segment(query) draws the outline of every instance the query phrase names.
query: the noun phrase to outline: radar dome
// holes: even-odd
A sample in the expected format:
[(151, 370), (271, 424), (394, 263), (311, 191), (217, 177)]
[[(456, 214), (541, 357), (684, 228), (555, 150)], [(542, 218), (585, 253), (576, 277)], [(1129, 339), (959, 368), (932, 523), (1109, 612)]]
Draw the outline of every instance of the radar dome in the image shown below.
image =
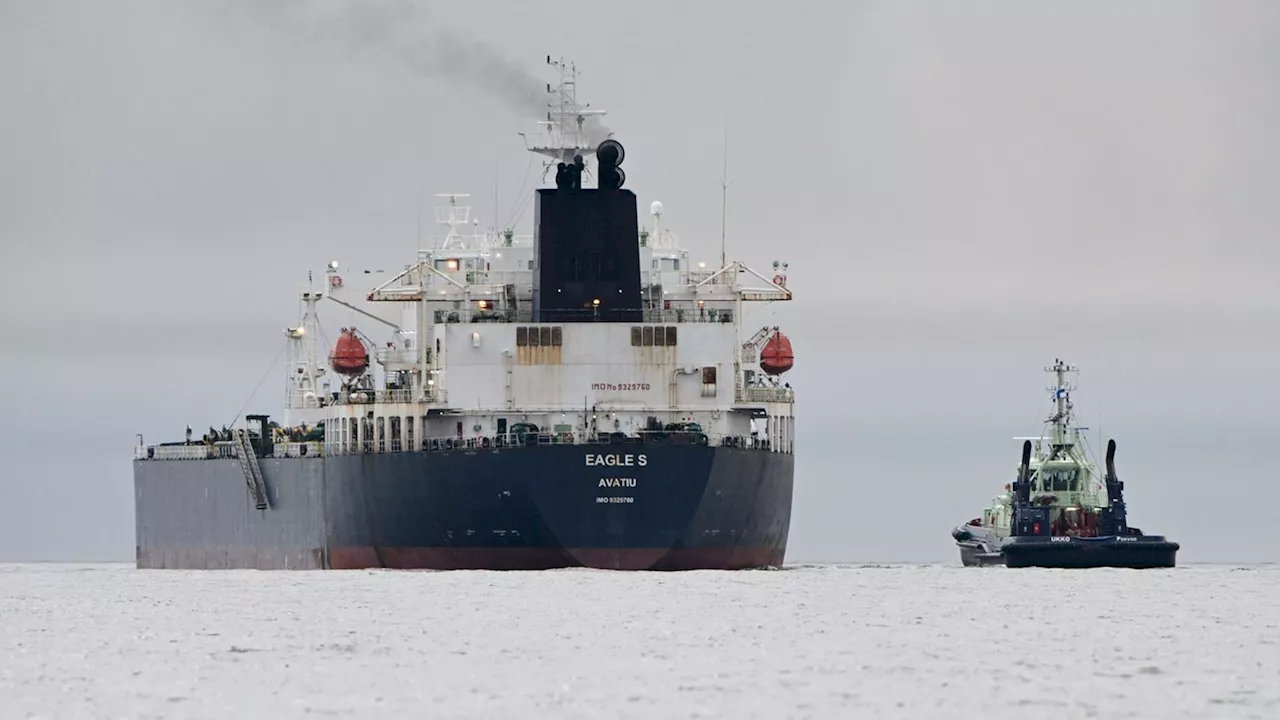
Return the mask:
[(663, 210), (663, 204), (659, 201), (654, 201), (651, 205), (651, 214), (656, 215), (662, 214)]

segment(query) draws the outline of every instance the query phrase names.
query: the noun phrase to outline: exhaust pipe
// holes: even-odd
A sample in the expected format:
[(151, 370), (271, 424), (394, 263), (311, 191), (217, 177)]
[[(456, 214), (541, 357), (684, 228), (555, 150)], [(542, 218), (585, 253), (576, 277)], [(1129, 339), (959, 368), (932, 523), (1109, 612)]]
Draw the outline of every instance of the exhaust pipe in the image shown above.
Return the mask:
[(1106, 458), (1106, 487), (1109, 501), (1111, 506), (1109, 510), (1110, 515), (1108, 519), (1106, 532), (1118, 535), (1130, 534), (1127, 522), (1127, 515), (1123, 495), (1124, 483), (1118, 480), (1114, 464), (1114, 457), (1116, 449), (1116, 442), (1112, 438), (1108, 443)]
[(1029, 465), (1032, 448), (1032, 444), (1030, 440), (1025, 440), (1022, 450), (1016, 496), (1019, 503), (1025, 503), (1029, 501), (1030, 495), (1030, 487), (1029, 482), (1030, 472)]

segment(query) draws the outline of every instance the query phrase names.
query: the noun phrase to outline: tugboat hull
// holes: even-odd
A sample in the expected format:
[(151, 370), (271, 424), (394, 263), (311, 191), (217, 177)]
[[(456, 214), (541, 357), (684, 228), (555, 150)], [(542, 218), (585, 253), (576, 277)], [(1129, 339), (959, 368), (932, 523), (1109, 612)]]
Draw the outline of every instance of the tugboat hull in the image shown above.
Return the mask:
[(1104, 567), (1142, 569), (1175, 567), (1179, 544), (1158, 536), (1113, 536), (1093, 538), (1067, 537), (1020, 537), (1007, 539), (1001, 548), (1007, 567), (1080, 568), (1100, 568)]
[(963, 565), (967, 567), (1004, 566), (1017, 568), (1028, 567), (1061, 568), (1097, 568), (1108, 567), (1138, 569), (1175, 567), (1179, 544), (1160, 536), (1113, 536), (1090, 538), (1067, 536), (997, 537), (982, 528), (961, 526), (953, 530)]
[(981, 545), (973, 543), (958, 543), (962, 564), (967, 567), (980, 567), (994, 565), (1005, 565), (1005, 559), (999, 551), (993, 552)]
[(967, 567), (977, 567), (993, 565), (1004, 565), (1005, 561), (999, 550), (1000, 538), (988, 529), (977, 525), (960, 525), (953, 529), (952, 536), (956, 541), (960, 552), (962, 564)]

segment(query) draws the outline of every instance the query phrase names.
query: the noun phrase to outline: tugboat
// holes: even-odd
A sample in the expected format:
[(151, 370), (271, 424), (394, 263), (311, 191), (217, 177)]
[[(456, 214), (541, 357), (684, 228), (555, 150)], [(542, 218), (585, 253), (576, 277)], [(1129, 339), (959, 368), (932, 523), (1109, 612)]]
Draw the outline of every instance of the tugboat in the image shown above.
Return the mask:
[(1088, 456), (1083, 427), (1075, 426), (1071, 392), (1076, 388), (1066, 382), (1066, 374), (1079, 369), (1056, 359), (1054, 365), (1044, 369), (1056, 376), (1056, 385), (1051, 388), (1054, 410), (1041, 437), (1014, 438), (1024, 442), (1017, 477), (979, 516), (951, 530), (965, 566), (1003, 565), (1009, 567), (1082, 568), (1108, 567), (1127, 568), (1173, 568), (1179, 545), (1162, 536), (1148, 535), (1128, 523), (1123, 495), (1124, 483), (1117, 478), (1114, 461), (1117, 443), (1108, 440), (1104, 475)]

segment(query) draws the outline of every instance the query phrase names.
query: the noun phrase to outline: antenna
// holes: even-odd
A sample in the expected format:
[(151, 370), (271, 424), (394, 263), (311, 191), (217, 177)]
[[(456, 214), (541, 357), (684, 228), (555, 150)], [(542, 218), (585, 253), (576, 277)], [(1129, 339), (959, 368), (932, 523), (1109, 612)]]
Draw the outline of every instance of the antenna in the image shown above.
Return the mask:
[(1079, 372), (1077, 367), (1066, 363), (1059, 358), (1055, 358), (1054, 366), (1045, 367), (1044, 371), (1055, 374), (1056, 384), (1050, 388), (1056, 411), (1048, 420), (1054, 425), (1054, 444), (1059, 445), (1065, 442), (1067, 427), (1073, 418), (1073, 407), (1069, 393), (1077, 388), (1066, 380), (1066, 374), (1070, 372)]
[(723, 162), (721, 182), (722, 186), (721, 251), (721, 267), (726, 267), (727, 263), (726, 258), (726, 230), (727, 208), (727, 190), (730, 183), (727, 178), (727, 158), (728, 142), (727, 119), (724, 128), (724, 139)]
[(606, 115), (606, 110), (590, 109), (588, 105), (579, 104), (577, 100), (577, 80), (579, 73), (574, 63), (554, 59), (548, 54), (546, 63), (559, 73), (559, 82), (554, 86), (548, 84), (546, 90), (551, 99), (547, 104), (546, 119), (537, 122), (545, 128), (545, 137), (525, 149), (549, 158), (543, 165), (548, 168), (559, 162), (572, 163), (575, 155), (586, 157), (596, 150), (590, 143), (585, 125), (588, 118)]
[(436, 206), (435, 211), (436, 224), (449, 226), (448, 233), (440, 245), (440, 249), (447, 249), (456, 245), (460, 247), (466, 246), (457, 230), (460, 227), (465, 227), (471, 220), (470, 215), (471, 207), (467, 205), (459, 205), (456, 199), (471, 197), (466, 193), (437, 193), (434, 197), (447, 199), (448, 204), (444, 206)]

